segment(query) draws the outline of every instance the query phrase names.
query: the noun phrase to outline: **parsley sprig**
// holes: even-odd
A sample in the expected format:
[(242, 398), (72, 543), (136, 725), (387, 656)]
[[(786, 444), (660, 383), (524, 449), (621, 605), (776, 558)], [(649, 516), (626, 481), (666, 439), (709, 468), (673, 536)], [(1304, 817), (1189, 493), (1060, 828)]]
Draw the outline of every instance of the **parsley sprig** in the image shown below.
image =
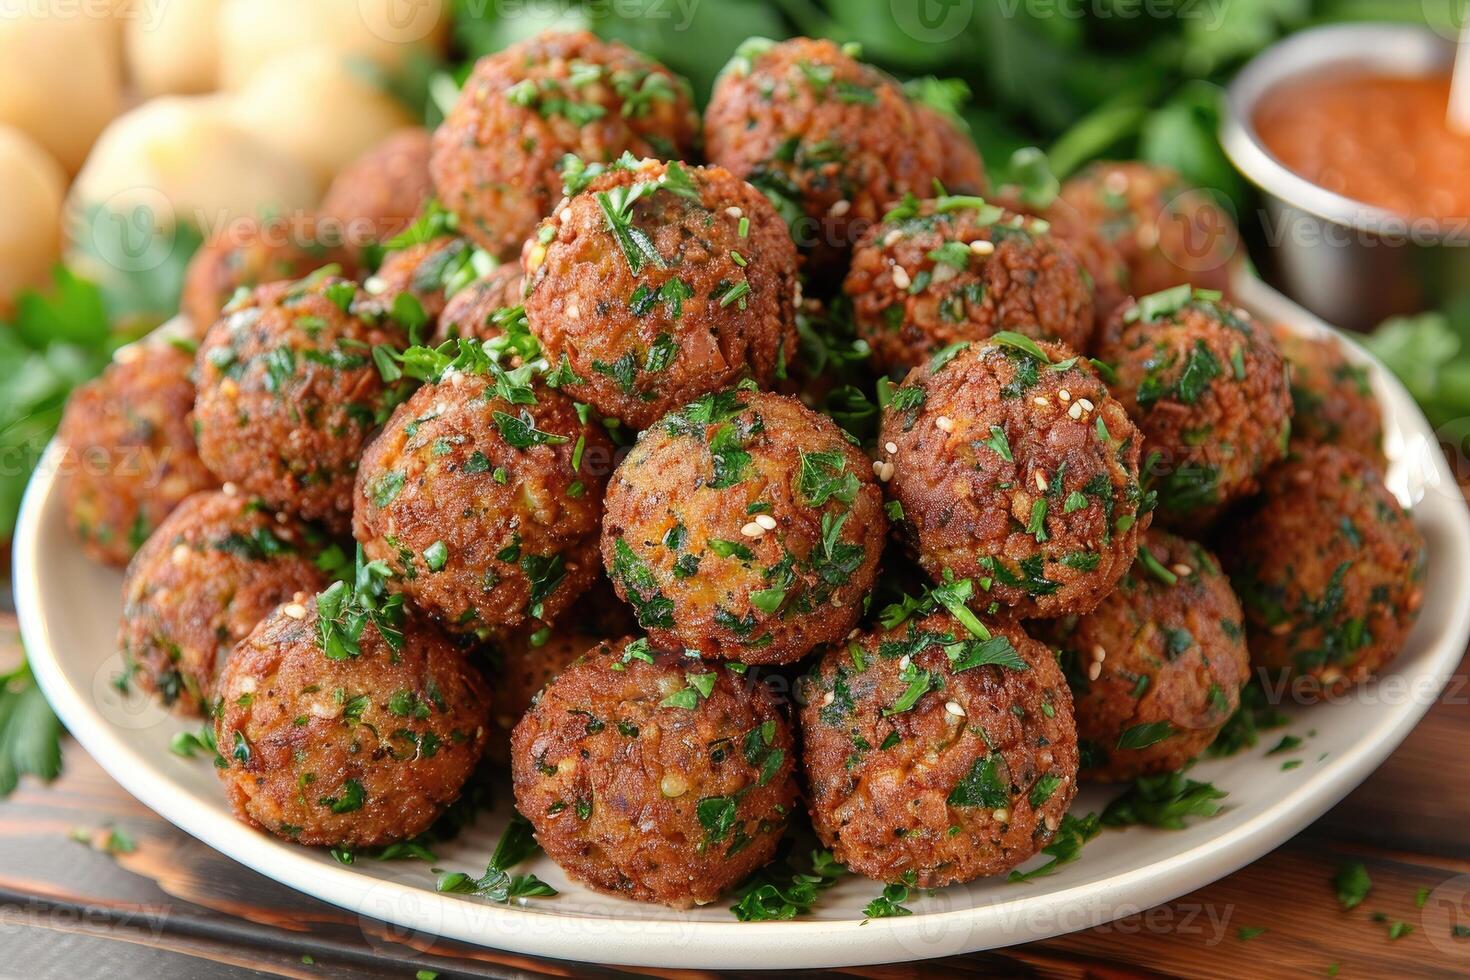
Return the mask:
[(492, 856), (482, 877), (474, 878), (465, 872), (441, 872), (435, 886), (440, 893), (473, 894), (505, 905), (519, 899), (557, 896), (556, 890), (533, 874), (511, 875), (509, 869), (536, 854), (540, 849), (534, 838), (531, 823), (518, 813), (514, 813)]
[(22, 775), (32, 775), (44, 781), (54, 779), (61, 771), (60, 723), (33, 678), (27, 664), (23, 662), (17, 668), (0, 676), (0, 799), (7, 797), (16, 787)]
[(393, 577), (392, 569), (383, 561), (366, 562), (359, 544), (353, 585), (339, 580), (317, 596), (318, 624), (318, 645), (329, 660), (345, 660), (361, 655), (360, 639), (365, 628), (370, 623), (394, 653), (401, 651), (404, 641), (404, 599), (402, 594), (388, 592), (387, 584)]
[(822, 892), (832, 887), (846, 872), (845, 867), (837, 862), (829, 850), (812, 850), (805, 868), (792, 866), (789, 878), (784, 880), (769, 868), (760, 870), (736, 890), (737, 902), (730, 908), (736, 918), (742, 922), (791, 920), (812, 910)]

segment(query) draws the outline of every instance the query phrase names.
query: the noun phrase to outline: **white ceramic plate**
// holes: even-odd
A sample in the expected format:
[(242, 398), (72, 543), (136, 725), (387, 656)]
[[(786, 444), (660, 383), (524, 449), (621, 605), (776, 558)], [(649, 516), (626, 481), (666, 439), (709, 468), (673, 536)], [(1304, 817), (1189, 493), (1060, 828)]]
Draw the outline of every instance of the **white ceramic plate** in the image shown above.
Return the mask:
[[(544, 856), (515, 869), (533, 871), (558, 889), (560, 896), (514, 908), (434, 892), (435, 874), (422, 861), (337, 863), (324, 851), (289, 845), (239, 824), (231, 816), (209, 761), (177, 757), (167, 748), (174, 733), (194, 728), (138, 696), (124, 697), (110, 683), (121, 668), (114, 637), (120, 609), (120, 575), (89, 563), (66, 530), (52, 467), (44, 465), (29, 487), (15, 543), (15, 587), (23, 634), (35, 674), (69, 730), (109, 773), (145, 804), (184, 830), (243, 864), (310, 895), (417, 933), (448, 937), (520, 952), (576, 960), (661, 967), (790, 968), (871, 964), (953, 954), (1053, 936), (1141, 911), (1216, 880), (1277, 847), (1355, 787), (1396, 747), (1429, 707), (1462, 655), (1470, 630), (1470, 517), (1429, 426), (1402, 387), (1356, 347), (1352, 356), (1368, 364), (1385, 409), (1392, 488), (1408, 504), (1430, 544), (1428, 591), (1420, 623), (1388, 676), (1339, 703), (1294, 709), (1290, 731), (1306, 741), (1295, 753), (1266, 757), (1278, 733), (1233, 758), (1203, 761), (1190, 774), (1228, 791), (1224, 813), (1176, 832), (1139, 828), (1105, 832), (1088, 844), (1081, 859), (1027, 885), (992, 879), (914, 897), (911, 916), (863, 922), (861, 909), (881, 891), (876, 883), (852, 876), (822, 897), (810, 918), (791, 922), (739, 923), (725, 902), (685, 913), (598, 895), (573, 884)], [(509, 812), (506, 792), (498, 809), (438, 855), (438, 866), (480, 873)], [(1309, 333), (1326, 328), (1256, 281), (1238, 286), (1247, 307)], [(1093, 787), (1079, 795), (1075, 813), (1098, 809), (1109, 795)], [(1289, 772), (1280, 766), (1288, 758), (1303, 761)]]

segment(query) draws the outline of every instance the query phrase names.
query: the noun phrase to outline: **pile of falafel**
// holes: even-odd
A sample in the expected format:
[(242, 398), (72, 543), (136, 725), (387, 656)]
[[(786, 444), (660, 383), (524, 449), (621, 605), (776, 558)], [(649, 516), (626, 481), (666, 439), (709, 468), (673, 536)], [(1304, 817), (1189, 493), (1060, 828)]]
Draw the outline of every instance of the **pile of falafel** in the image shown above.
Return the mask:
[[(229, 803), (242, 821), (299, 844), (368, 848), (414, 838), (456, 802), (484, 758), (510, 767), (516, 803), (548, 855), (580, 882), (618, 896), (681, 907), (713, 901), (767, 863), (802, 812), (840, 863), (880, 881), (937, 887), (1012, 870), (1051, 842), (1081, 780), (1122, 781), (1186, 767), (1235, 712), (1253, 669), (1291, 680), (1305, 698), (1322, 698), (1375, 674), (1400, 650), (1423, 596), (1424, 542), (1383, 482), (1382, 427), (1371, 389), (1334, 342), (1273, 330), (1227, 300), (1231, 221), (1211, 198), (1148, 163), (1098, 163), (1063, 184), (993, 187), (961, 124), (836, 43), (747, 41), (718, 79), (702, 125), (686, 82), (623, 44), (549, 32), (479, 61), (437, 132), (400, 134), (339, 178), (305, 235), (238, 235), (208, 243), (192, 262), (183, 305), (196, 334), (136, 346), (71, 400), (62, 429), (69, 515), (90, 554), (127, 567), (120, 643), (131, 681), (181, 712), (211, 718)], [(345, 221), (374, 230), (367, 244), (315, 233)]]

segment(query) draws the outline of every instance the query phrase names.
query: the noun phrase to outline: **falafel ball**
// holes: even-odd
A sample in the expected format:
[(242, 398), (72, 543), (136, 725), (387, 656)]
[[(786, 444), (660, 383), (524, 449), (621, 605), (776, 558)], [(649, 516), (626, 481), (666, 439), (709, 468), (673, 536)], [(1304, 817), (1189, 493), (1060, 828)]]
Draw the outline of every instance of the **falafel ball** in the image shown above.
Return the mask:
[(188, 498), (169, 516), (129, 564), (123, 588), (124, 608), (119, 641), (129, 678), (182, 714), (204, 714), (212, 697), (215, 676), (232, 648), (247, 636), (264, 617), (299, 591), (316, 592), (328, 583), (312, 560), (311, 531), (292, 519), (280, 520), (259, 502), (228, 493), (205, 491)]
[(407, 338), (397, 322), (378, 315), (355, 283), (335, 277), (317, 275), (295, 282), (281, 282), (258, 287), (231, 307), (205, 337), (197, 358), (198, 395), (194, 415), (202, 460), (216, 475), (274, 507), (303, 518), (322, 522), (332, 533), (347, 533), (351, 522), (353, 486), (361, 453), (368, 439), (401, 398), (401, 388), (385, 383), (370, 354), (375, 345), (402, 348)]
[(1384, 462), (1382, 413), (1365, 368), (1348, 360), (1339, 341), (1329, 335), (1314, 337), (1299, 333), (1282, 324), (1272, 324), (1271, 335), (1288, 367), (1293, 410), (1290, 450), (1300, 452), (1311, 445), (1334, 445), (1361, 453), (1382, 466)]
[(1090, 222), (1086, 220), (1066, 201), (1049, 193), (1034, 196), (1018, 185), (1007, 185), (998, 189), (990, 200), (1009, 211), (1041, 219), (1047, 223), (1049, 235), (1069, 247), (1084, 271), (1093, 299), (1094, 321), (1100, 327), (1128, 297), (1130, 286), (1128, 267), (1119, 253)]
[(471, 266), (473, 248), (467, 240), (451, 235), (444, 235), (388, 252), (375, 274), (363, 282), (364, 290), (383, 312), (395, 312), (407, 327), (417, 328), (420, 338), (436, 334), (440, 317), (447, 305), (451, 292), (461, 288), (473, 274)]
[(226, 766), (217, 770), (232, 808), (239, 820), (297, 844), (369, 848), (407, 839), (427, 829), (458, 796), (484, 753), (489, 690), (462, 650), (433, 628), (408, 621), (390, 641), (371, 620), (346, 650), (340, 644), (352, 635), (351, 612), (340, 606), (347, 588), (340, 584), (314, 598), (302, 592), (268, 616), (228, 657), (218, 681), (219, 712), (215, 721), (216, 743)]
[(818, 836), (849, 869), (879, 880), (934, 888), (1007, 872), (1048, 844), (1075, 794), (1079, 752), (1069, 692), (1054, 656), (1013, 624), (976, 624), (979, 634), (942, 612), (886, 630), (862, 634), (848, 644), (831, 648), (801, 683), (799, 695), (810, 813)]
[(507, 641), (497, 645), (498, 668), (494, 675), (490, 721), (493, 733), (486, 755), (501, 766), (511, 762), (510, 744), (511, 733), (541, 690), (571, 664), (594, 648), (606, 638), (584, 630), (573, 621), (546, 631), (522, 631)]
[(450, 296), (439, 317), (433, 342), (436, 346), (447, 340), (461, 338), (488, 341), (500, 336), (504, 331), (494, 318), (499, 311), (521, 305), (524, 277), (519, 262), (508, 262), (497, 266), (485, 275), (476, 279)]
[(461, 90), (460, 98), (433, 136), (430, 172), (441, 202), (459, 216), (461, 231), (497, 259), (512, 259), (562, 194), (564, 157), (571, 154), (588, 163), (609, 163), (630, 152), (636, 157), (688, 158), (698, 143), (699, 123), (687, 82), (656, 62), (617, 42), (604, 42), (588, 32), (547, 32), (480, 59)]
[(568, 874), (596, 889), (636, 900), (685, 908), (709, 902), (771, 860), (797, 798), (794, 735), (767, 688), (757, 679), (688, 659), (681, 651), (660, 650), (645, 639), (606, 642), (560, 674), (540, 695), (513, 732), (512, 769), (517, 808), (533, 824), (538, 843)]
[(280, 280), (297, 279), (329, 265), (345, 266), (348, 256), (343, 247), (343, 230), (311, 216), (296, 214), (267, 219), (243, 218), (227, 223), (193, 254), (186, 269), (179, 306), (191, 324), (193, 337), (202, 337), (220, 317), (223, 309), (240, 290)]
[(920, 113), (892, 77), (851, 57), (834, 41), (796, 38), (780, 43), (755, 37), (743, 43), (719, 77), (706, 112), (704, 133), (708, 159), (780, 200), (796, 239), (819, 269), (836, 265), (889, 206), (909, 194), (929, 195), (935, 180), (946, 176), (945, 149), (933, 120)]
[(937, 583), (950, 576), (991, 583), (980, 601), (994, 602), (1019, 617), (1046, 618), (1090, 611), (1110, 592), (1135, 559), (1138, 535), (1150, 523), (1139, 484), (1140, 436), (1121, 405), (1083, 361), (1065, 348), (1012, 334), (1000, 334), (958, 349), (949, 348), (914, 370), (892, 394), (883, 414), (878, 472), (902, 508), (903, 524), (923, 569)]
[(1222, 559), (1244, 607), (1250, 653), (1254, 666), (1292, 678), (1293, 690), (1311, 698), (1338, 693), (1378, 672), (1399, 653), (1417, 617), (1424, 596), (1427, 553), (1424, 538), (1383, 481), (1382, 475), (1367, 457), (1335, 446), (1311, 446), (1267, 472), (1261, 494), (1222, 543)]
[(331, 219), (344, 229), (344, 239), (359, 257), (365, 246), (389, 239), (408, 227), (433, 193), (428, 167), (431, 139), (427, 130), (415, 126), (397, 130), (368, 150), (336, 175), (329, 186), (318, 210), (323, 217)]
[(1286, 367), (1267, 330), (1245, 311), (1220, 301), (1219, 294), (1181, 286), (1131, 302), (1114, 313), (1097, 346), (1098, 356), (1117, 373), (1113, 391), (1143, 433), (1150, 488), (1158, 493), (1157, 519), (1167, 527), (1185, 532), (1207, 528), (1231, 502), (1247, 497), (1259, 487), (1259, 474), (1285, 454), (1291, 427), (1292, 403)]
[(947, 193), (957, 195), (984, 195), (989, 188), (983, 161), (962, 120), (945, 112), (916, 100), (914, 107), (920, 126), (932, 129), (938, 140), (941, 164), (940, 183)]
[(1235, 220), (1211, 194), (1189, 184), (1176, 171), (1160, 165), (1141, 162), (1096, 161), (1062, 184), (1061, 197), (1119, 253), (1127, 264), (1134, 295), (1146, 295), (1185, 283), (1229, 293), (1231, 266), (1243, 252)]
[(599, 573), (598, 544), (604, 486), (612, 461), (612, 447), (601, 427), (582, 420), (573, 401), (550, 389), (517, 384), (506, 374), (452, 372), (421, 389), (402, 405), (363, 454), (355, 491), (354, 533), (369, 559), (385, 561), (398, 577), (394, 584), (416, 608), (455, 632), (485, 634), (516, 629), (532, 620), (551, 624), (593, 581)]
[(859, 243), (842, 289), (852, 300), (857, 327), (883, 369), (914, 368), (939, 349), (957, 341), (980, 340), (1002, 330), (1012, 330), (1037, 339), (1059, 341), (1078, 352), (1085, 349), (1095, 324), (1091, 292), (1084, 270), (1068, 247), (1046, 232), (1044, 223), (1000, 208), (973, 197), (944, 197), (929, 201), (907, 200), (892, 210)]
[(643, 430), (669, 411), (748, 376), (768, 387), (795, 354), (796, 251), (783, 222), (761, 193), (722, 169), (630, 161), (608, 169), (548, 217), (525, 247), (526, 315), (551, 364), (565, 363), (571, 376), (562, 389), (637, 430)]
[(855, 625), (874, 580), (888, 525), (870, 463), (833, 422), (788, 396), (737, 389), (702, 398), (647, 430), (615, 472), (609, 486), (602, 536), (602, 557), (618, 594), (631, 603), (653, 643), (699, 652), (700, 656), (760, 664), (792, 663), (819, 644), (838, 640)]
[(181, 501), (199, 491), (217, 487), (219, 482), (200, 459), (188, 416), (194, 403), (193, 358), (169, 343), (147, 342), (122, 349), (100, 377), (77, 388), (68, 399), (57, 436), (64, 454), (59, 470), (68, 523), (91, 559), (120, 567), (126, 563)]
[(1058, 647), (1073, 695), (1078, 739), (1082, 745), (1082, 777), (1113, 783), (1181, 769), (1208, 747), (1238, 706), (1240, 690), (1250, 676), (1241, 605), (1214, 556), (1202, 546), (1155, 528), (1143, 535), (1138, 561), (1103, 603), (1087, 615), (1037, 624), (1038, 636)]

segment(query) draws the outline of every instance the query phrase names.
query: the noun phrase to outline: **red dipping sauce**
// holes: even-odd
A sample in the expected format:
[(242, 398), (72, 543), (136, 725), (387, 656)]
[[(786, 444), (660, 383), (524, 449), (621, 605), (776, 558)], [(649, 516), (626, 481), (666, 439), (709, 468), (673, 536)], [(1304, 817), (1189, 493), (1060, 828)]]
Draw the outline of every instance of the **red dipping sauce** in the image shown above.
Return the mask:
[(1253, 123), (1263, 145), (1288, 168), (1317, 185), (1347, 197), (1412, 218), (1443, 220), (1470, 217), (1470, 135), (1452, 131), (1445, 120), (1451, 83), (1448, 75), (1413, 77), (1359, 73), (1331, 73), (1285, 82), (1260, 100)]

